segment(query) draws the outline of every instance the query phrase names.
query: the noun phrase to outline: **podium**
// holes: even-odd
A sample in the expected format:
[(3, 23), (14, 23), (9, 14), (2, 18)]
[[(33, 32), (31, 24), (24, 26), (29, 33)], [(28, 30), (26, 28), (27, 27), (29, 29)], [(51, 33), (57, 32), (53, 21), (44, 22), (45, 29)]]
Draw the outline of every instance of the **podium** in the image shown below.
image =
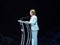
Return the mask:
[[(20, 24), (22, 34), (21, 35), (21, 41), (20, 45), (30, 45), (31, 39), (31, 30), (28, 23), (25, 22), (27, 21), (18, 20), (18, 21)], [(24, 23), (27, 29), (27, 41), (25, 41), (26, 39), (25, 38), (25, 34)]]

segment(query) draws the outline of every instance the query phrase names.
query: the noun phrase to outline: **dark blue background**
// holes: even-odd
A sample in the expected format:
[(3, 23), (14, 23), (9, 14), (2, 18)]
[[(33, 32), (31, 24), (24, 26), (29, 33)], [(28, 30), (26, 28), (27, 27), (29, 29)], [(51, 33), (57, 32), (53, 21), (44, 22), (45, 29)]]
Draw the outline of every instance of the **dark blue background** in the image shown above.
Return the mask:
[[(38, 37), (39, 45), (60, 45), (59, 42), (60, 44), (60, 33), (59, 29), (60, 31), (59, 24), (60, 26), (58, 19), (59, 21), (59, 16), (55, 16), (60, 14), (58, 13), (60, 12), (56, 12), (59, 10), (59, 1), (53, 0), (55, 1), (51, 0), (50, 1), (46, 0), (1, 0), (0, 3), (0, 12), (1, 10), (0, 15), (0, 27), (1, 25), (0, 31), (1, 35), (0, 33), (1, 38), (0, 39), (1, 39), (0, 42), (1, 44), (6, 45), (10, 45), (8, 44), (7, 43), (9, 42), (7, 41), (6, 41), (4, 42), (5, 38), (6, 39), (10, 41), (10, 40), (12, 41), (10, 42), (11, 44), (11, 45), (15, 44), (13, 45), (17, 45), (18, 44), (21, 37), (20, 38), (20, 33), (22, 32), (19, 32), (20, 28), (18, 27), (20, 26), (18, 22), (16, 21), (22, 17), (25, 17), (29, 15), (29, 13), (30, 9), (34, 8), (35, 9), (37, 13), (38, 21), (40, 29), (38, 33)], [(6, 43), (6, 44), (4, 43), (7, 42)]]

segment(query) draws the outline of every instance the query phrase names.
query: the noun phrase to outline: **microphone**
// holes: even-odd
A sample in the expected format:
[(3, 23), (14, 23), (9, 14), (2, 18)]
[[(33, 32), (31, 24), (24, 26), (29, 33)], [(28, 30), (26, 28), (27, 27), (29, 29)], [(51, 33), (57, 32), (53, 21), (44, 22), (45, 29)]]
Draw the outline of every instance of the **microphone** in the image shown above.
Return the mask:
[(26, 17), (19, 18), (22, 20), (30, 17), (28, 16)]

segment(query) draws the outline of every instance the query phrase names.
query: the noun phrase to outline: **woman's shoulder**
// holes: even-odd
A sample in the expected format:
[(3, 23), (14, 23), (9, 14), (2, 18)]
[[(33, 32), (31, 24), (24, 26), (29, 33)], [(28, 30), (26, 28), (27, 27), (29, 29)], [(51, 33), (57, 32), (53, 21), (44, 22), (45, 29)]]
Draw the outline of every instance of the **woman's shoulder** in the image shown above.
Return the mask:
[(33, 16), (32, 19), (37, 19), (37, 16)]
[(38, 17), (35, 15), (33, 16), (31, 17)]
[(37, 16), (35, 15), (32, 17), (37, 18)]

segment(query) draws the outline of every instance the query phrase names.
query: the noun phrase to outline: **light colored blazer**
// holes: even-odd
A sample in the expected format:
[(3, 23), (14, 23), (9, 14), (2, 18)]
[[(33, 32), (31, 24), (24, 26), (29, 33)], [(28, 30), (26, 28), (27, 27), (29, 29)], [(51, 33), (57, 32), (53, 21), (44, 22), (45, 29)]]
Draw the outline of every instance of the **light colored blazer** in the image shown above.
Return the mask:
[(31, 24), (31, 30), (39, 30), (39, 29), (37, 21), (37, 16), (35, 15), (33, 15), (30, 19), (29, 23)]

